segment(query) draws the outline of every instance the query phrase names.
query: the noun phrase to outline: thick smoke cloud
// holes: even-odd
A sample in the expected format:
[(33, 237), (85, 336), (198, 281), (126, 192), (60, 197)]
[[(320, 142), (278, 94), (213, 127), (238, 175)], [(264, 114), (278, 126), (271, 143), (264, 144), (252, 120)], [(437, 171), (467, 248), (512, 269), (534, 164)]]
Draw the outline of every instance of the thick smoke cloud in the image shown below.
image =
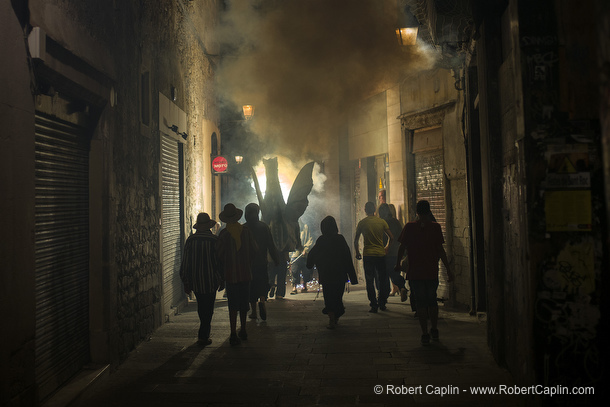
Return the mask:
[(255, 105), (255, 119), (249, 122), (250, 130), (262, 140), (276, 148), (268, 154), (280, 153), (295, 159), (323, 159), (328, 148), (328, 130), (345, 123), (345, 117), (354, 104), (395, 84), (405, 73), (428, 63), (428, 58), (414, 49), (406, 51), (398, 46), (394, 31), (397, 25), (398, 6), (396, 0), (266, 0), (256, 1), (235, 0), (227, 2), (219, 37), (225, 48), (233, 51), (223, 60), (218, 73), (218, 87), (224, 99), (236, 105), (251, 104)]

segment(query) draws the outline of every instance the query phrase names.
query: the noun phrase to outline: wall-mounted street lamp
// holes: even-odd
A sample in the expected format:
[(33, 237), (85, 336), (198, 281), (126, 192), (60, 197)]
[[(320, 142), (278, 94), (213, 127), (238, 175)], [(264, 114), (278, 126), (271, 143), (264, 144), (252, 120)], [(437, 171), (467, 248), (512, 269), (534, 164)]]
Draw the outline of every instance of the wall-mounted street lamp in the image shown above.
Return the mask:
[(405, 46), (416, 45), (417, 35), (418, 31), (418, 27), (407, 27), (401, 28), (396, 29), (396, 35), (400, 45)]
[(252, 105), (243, 105), (242, 109), (245, 120), (249, 120), (253, 118), (254, 112), (254, 106)]
[(236, 163), (239, 164), (241, 164), (243, 160), (243, 156), (237, 155), (234, 158)]
[(416, 45), (416, 43), (419, 27), (419, 22), (416, 18), (411, 11), (410, 7), (407, 7), (399, 13), (400, 19), (398, 23), (398, 28), (396, 28), (396, 34), (398, 42), (401, 46), (405, 46)]

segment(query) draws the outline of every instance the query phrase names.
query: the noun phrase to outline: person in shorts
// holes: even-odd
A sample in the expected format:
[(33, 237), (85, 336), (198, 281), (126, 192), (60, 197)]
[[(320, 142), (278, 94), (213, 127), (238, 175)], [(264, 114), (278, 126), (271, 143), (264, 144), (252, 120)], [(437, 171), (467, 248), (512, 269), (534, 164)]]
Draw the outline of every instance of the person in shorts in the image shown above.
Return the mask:
[[(417, 313), (422, 333), (421, 341), (422, 345), (428, 345), (431, 339), (435, 341), (439, 341), (439, 333), (437, 325), (438, 318), (437, 290), (439, 283), (439, 259), (443, 261), (447, 269), (449, 283), (454, 280), (454, 275), (443, 247), (444, 241), (441, 226), (433, 220), (429, 202), (421, 199), (416, 205), (417, 220), (413, 222), (408, 222), (403, 229), (398, 239), (400, 243), (395, 270), (401, 271), (400, 261), (406, 250), (409, 266), (408, 277), (413, 297), (417, 305)], [(428, 332), (428, 319), (430, 319), (431, 330)]]

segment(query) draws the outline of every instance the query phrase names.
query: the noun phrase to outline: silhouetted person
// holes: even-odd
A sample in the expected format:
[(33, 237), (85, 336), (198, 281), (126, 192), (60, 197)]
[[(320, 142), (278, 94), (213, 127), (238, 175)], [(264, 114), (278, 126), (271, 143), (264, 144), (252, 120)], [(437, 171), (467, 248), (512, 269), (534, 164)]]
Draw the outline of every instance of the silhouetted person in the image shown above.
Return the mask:
[(243, 225), (248, 228), (252, 234), (258, 246), (258, 250), (252, 264), (252, 281), (250, 287), (250, 295), (251, 313), (250, 318), (257, 319), (257, 301), (260, 317), (263, 321), (267, 319), (266, 305), (267, 295), (270, 287), (267, 266), (268, 268), (268, 255), (277, 266), (279, 263), (279, 257), (269, 227), (263, 222), (259, 220), (260, 207), (255, 203), (249, 203), (245, 209), (245, 215), (246, 223)]
[[(226, 223), (225, 229), (221, 230), (218, 239), (218, 253), (225, 274), (226, 290), (230, 320), (231, 337), (229, 342), (232, 346), (239, 345), (241, 341), (247, 339), (246, 323), (247, 313), (249, 306), (249, 289), (252, 278), (251, 266), (257, 251), (257, 246), (249, 229), (238, 222), (244, 212), (236, 207), (231, 203), (227, 203), (219, 216), (220, 220)], [(236, 333), (237, 315), (239, 310), (241, 324), (239, 334)]]
[(321, 230), (322, 236), (319, 237), (308, 255), (306, 266), (311, 269), (315, 266), (318, 270), (319, 280), (323, 288), (323, 294), (325, 306), (323, 313), (327, 313), (329, 317), (329, 323), (328, 328), (334, 329), (338, 320), (345, 312), (345, 308), (342, 301), (343, 293), (345, 289), (345, 283), (350, 280), (353, 285), (358, 283), (349, 247), (344, 237), (338, 233), (338, 228), (335, 220), (332, 216), (328, 216), (321, 221)]
[[(439, 341), (439, 332), (437, 327), (438, 317), (437, 290), (439, 283), (438, 274), (439, 268), (438, 263), (441, 258), (447, 269), (449, 282), (453, 281), (454, 276), (443, 247), (444, 239), (442, 233), (441, 226), (432, 220), (429, 201), (422, 200), (417, 203), (416, 210), (418, 218), (416, 221), (407, 223), (398, 239), (400, 243), (395, 271), (401, 271), (400, 261), (406, 249), (409, 264), (408, 277), (413, 296), (416, 303), (418, 316), (422, 332), (421, 343), (428, 346), (431, 340)], [(431, 325), (430, 334), (428, 331), (428, 317)]]
[(198, 213), (197, 221), (193, 227), (197, 231), (186, 239), (180, 270), (180, 277), (184, 285), (185, 292), (189, 295), (193, 291), (197, 300), (197, 309), (200, 322), (200, 327), (198, 333), (198, 344), (204, 346), (211, 344), (210, 333), (216, 295), (216, 291), (222, 291), (224, 287), (224, 279), (219, 266), (219, 261), (217, 253), (217, 237), (209, 230), (216, 225), (216, 221), (211, 219), (207, 213)]
[[(386, 256), (386, 271), (393, 284), (397, 286), (400, 293), (402, 303), (408, 299), (408, 291), (406, 287), (406, 282), (401, 273), (394, 270), (395, 265), (397, 261), (398, 252), (400, 244), (395, 238), (392, 242), (388, 245), (388, 239), (384, 233), (384, 244), (389, 246)], [(379, 217), (387, 222), (388, 225), (393, 236), (398, 236), (402, 233), (403, 226), (399, 220), (392, 216), (392, 213), (390, 207), (387, 203), (384, 203), (379, 206), (378, 211)]]
[[(375, 215), (375, 206), (373, 202), (367, 202), (365, 205), (365, 212), (367, 216), (358, 223), (354, 240), (354, 244), (357, 260), (363, 259), (367, 294), (371, 307), (369, 312), (376, 313), (378, 309), (386, 310), (386, 305), (390, 290), (389, 278), (386, 271), (385, 258), (389, 245), (394, 238), (386, 221), (376, 216)], [(364, 246), (362, 256), (359, 249), (359, 240), (361, 235), (363, 236)], [(384, 247), (383, 238), (384, 232), (388, 237), (388, 242)]]

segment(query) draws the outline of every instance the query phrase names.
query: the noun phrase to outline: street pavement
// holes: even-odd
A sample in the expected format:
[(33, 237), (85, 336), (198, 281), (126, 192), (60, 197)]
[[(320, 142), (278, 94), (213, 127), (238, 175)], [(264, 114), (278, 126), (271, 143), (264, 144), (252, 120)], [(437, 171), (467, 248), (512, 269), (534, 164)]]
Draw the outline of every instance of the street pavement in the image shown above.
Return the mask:
[(328, 318), (322, 314), (323, 296), (315, 291), (268, 300), (266, 321), (247, 319), (248, 340), (236, 347), (229, 346), (229, 320), (226, 300), (219, 292), (212, 324), (212, 344), (204, 348), (196, 344), (199, 323), (195, 303), (189, 303), (185, 310), (153, 333), (149, 340), (140, 344), (120, 366), (85, 391), (72, 405), (79, 406), (309, 406), (317, 405), (344, 406), (362, 405), (369, 406), (401, 405), (420, 406), (515, 406), (531, 404), (527, 396), (488, 395), (474, 394), (474, 386), (484, 391), (499, 391), (500, 386), (513, 386), (513, 381), (509, 373), (495, 363), (486, 343), (486, 329), (484, 318), (469, 315), (467, 311), (450, 309), (441, 304), (439, 321), (440, 341), (424, 347), (420, 342), (421, 331), (408, 302), (401, 303), (399, 296), (390, 297), (387, 311), (370, 314), (364, 284), (350, 287), (344, 296), (346, 311), (335, 330), (327, 329)]

